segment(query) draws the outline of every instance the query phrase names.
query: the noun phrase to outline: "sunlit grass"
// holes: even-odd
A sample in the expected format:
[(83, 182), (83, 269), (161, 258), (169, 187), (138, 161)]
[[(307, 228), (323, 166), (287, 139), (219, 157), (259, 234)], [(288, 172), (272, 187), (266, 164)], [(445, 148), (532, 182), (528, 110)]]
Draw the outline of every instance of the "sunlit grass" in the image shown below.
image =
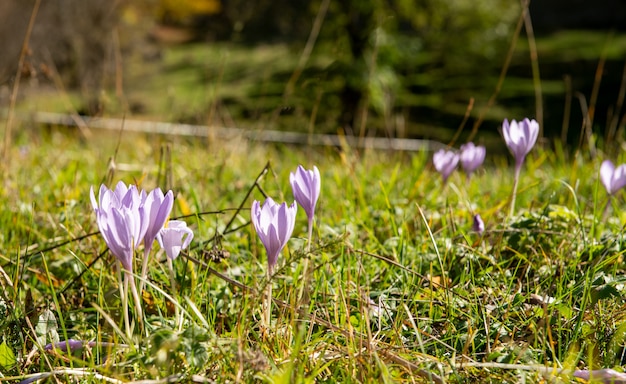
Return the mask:
[[(623, 363), (623, 228), (626, 218), (621, 211), (623, 192), (614, 197), (607, 221), (601, 216), (608, 197), (597, 179), (600, 160), (581, 155), (567, 156), (537, 149), (528, 156), (519, 185), (515, 216), (506, 220), (514, 171), (508, 158), (488, 154), (488, 163), (468, 181), (462, 173), (453, 173), (445, 188), (430, 164), (430, 154), (389, 153), (343, 148), (312, 149), (303, 147), (267, 146), (243, 141), (217, 142), (123, 134), (113, 168), (108, 165), (117, 148), (117, 135), (100, 134), (83, 143), (53, 128), (46, 134), (22, 131), (13, 152), (13, 161), (1, 189), (0, 265), (9, 277), (0, 276), (7, 315), (0, 319), (1, 342), (11, 349), (15, 360), (0, 357), (4, 377), (51, 371), (57, 367), (84, 369), (118, 380), (160, 379), (189, 380), (194, 375), (217, 381), (283, 380), (289, 382), (314, 381), (428, 381), (430, 373), (449, 382), (519, 380), (522, 371), (498, 366), (501, 362), (532, 367), (526, 379), (539, 380), (541, 368), (617, 368)], [(85, 236), (98, 229), (88, 198), (90, 185), (97, 186), (114, 170), (110, 185), (120, 180), (147, 188), (172, 188), (176, 197), (173, 216), (192, 214), (184, 219), (196, 234), (188, 255), (174, 261), (178, 291), (172, 291), (165, 263), (152, 259), (144, 300), (146, 335), (137, 332), (126, 342), (113, 259), (99, 235)], [(252, 199), (263, 199), (262, 191), (278, 201), (293, 201), (288, 176), (300, 164), (320, 168), (322, 186), (309, 262), (313, 272), (307, 306), (298, 307), (306, 248), (307, 219), (300, 211), (292, 239), (280, 257), (272, 280), (274, 301), (271, 328), (260, 326), (267, 265), (265, 251), (248, 221)], [(53, 340), (52, 329), (62, 338), (100, 342), (68, 360), (65, 352), (43, 352), (41, 346)], [(487, 225), (484, 237), (470, 231), (473, 213), (480, 213)], [(44, 312), (54, 314), (56, 321), (34, 342)], [(162, 146), (170, 146), (171, 160), (159, 168)], [(183, 323), (176, 323), (175, 307), (179, 308)], [(253, 184), (269, 162), (268, 172)], [(488, 369), (476, 364), (496, 364)]]

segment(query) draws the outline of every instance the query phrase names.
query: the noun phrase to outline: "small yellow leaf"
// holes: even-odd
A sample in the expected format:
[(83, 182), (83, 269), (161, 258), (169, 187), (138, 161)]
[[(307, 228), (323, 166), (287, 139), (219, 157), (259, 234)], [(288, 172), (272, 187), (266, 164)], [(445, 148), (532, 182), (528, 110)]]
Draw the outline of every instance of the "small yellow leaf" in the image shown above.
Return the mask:
[(14, 354), (11, 348), (4, 341), (0, 346), (0, 366), (7, 370), (11, 369), (17, 362)]
[(186, 200), (182, 195), (178, 195), (176, 199), (177, 204), (180, 211), (183, 216), (189, 215), (191, 214), (191, 210)]

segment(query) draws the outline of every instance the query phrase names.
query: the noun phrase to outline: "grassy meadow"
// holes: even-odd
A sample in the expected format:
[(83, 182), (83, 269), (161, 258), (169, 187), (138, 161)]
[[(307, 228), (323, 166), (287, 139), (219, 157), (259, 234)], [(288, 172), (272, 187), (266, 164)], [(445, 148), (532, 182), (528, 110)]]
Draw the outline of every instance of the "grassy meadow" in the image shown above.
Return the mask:
[[(88, 136), (76, 129), (39, 124), (30, 120), (30, 112), (77, 113), (85, 102), (80, 92), (63, 89), (61, 76), (47, 83), (24, 79), (16, 106), (9, 157), (1, 167), (0, 254), (0, 383), (153, 383), (270, 382), (282, 383), (351, 382), (461, 383), (476, 382), (586, 382), (573, 374), (622, 367), (626, 362), (626, 328), (623, 230), (626, 219), (623, 190), (610, 198), (599, 179), (600, 164), (607, 158), (620, 165), (626, 157), (612, 154), (614, 148), (596, 150), (566, 148), (541, 138), (522, 166), (514, 213), (509, 215), (514, 179), (514, 162), (495, 126), (505, 118), (521, 120), (533, 106), (515, 101), (534, 93), (536, 84), (519, 66), (531, 56), (529, 46), (521, 41), (498, 102), (488, 105), (499, 79), (494, 75), (463, 74), (453, 82), (436, 72), (416, 74), (415, 84), (449, 92), (398, 93), (395, 107), (427, 106), (451, 118), (433, 125), (410, 116), (369, 113), (372, 127), (393, 120), (393, 129), (377, 134), (392, 137), (423, 137), (448, 140), (464, 116), (485, 114), (485, 123), (474, 140), (488, 147), (486, 162), (469, 178), (457, 168), (446, 184), (432, 165), (433, 152), (398, 152), (351, 148), (348, 144), (330, 147), (263, 144), (243, 139), (179, 137), (93, 129)], [(339, 77), (326, 76), (333, 63), (331, 56), (312, 55), (290, 95), (285, 87), (298, 66), (300, 52), (282, 44), (248, 47), (231, 44), (193, 44), (163, 48), (162, 52), (124, 51), (123, 71), (107, 74), (101, 96), (101, 116), (243, 128), (337, 133)], [(194, 231), (194, 241), (168, 268), (165, 253), (155, 244), (146, 279), (133, 278), (146, 287), (140, 294), (142, 312), (120, 295), (119, 266), (99, 233), (89, 188), (113, 187), (120, 181), (145, 190), (172, 190), (175, 197), (171, 218), (182, 220)], [(281, 253), (272, 279), (267, 279), (267, 252), (249, 220), (253, 200), (294, 201), (288, 175), (300, 165), (319, 168), (322, 184), (309, 251), (307, 243), (307, 217), (300, 206), (292, 239)], [(538, 41), (538, 52), (560, 72), (541, 82), (545, 98), (563, 99), (562, 60), (593, 59), (607, 38), (601, 33), (561, 36)], [(619, 35), (603, 57), (618, 60), (626, 39)], [(264, 319), (264, 297), (270, 286), (273, 299), (269, 324)], [(486, 228), (483, 234), (472, 231), (473, 216), (480, 213)], [(69, 340), (83, 344), (68, 353), (66, 344), (46, 345)], [(135, 272), (141, 268), (142, 247), (135, 252)], [(123, 314), (132, 319), (128, 333)], [(484, 64), (499, 67), (500, 60)]]
[[(597, 176), (602, 158), (592, 159), (584, 150), (571, 155), (535, 147), (522, 170), (514, 216), (508, 217), (514, 175), (510, 157), (488, 154), (486, 164), (469, 180), (457, 169), (445, 186), (431, 164), (431, 153), (408, 153), (258, 144), (241, 140), (222, 142), (156, 136), (97, 132), (86, 141), (56, 127), (42, 132), (23, 128), (15, 140), (1, 187), (0, 287), (0, 382), (17, 382), (40, 372), (55, 375), (33, 377), (48, 382), (170, 383), (177, 382), (572, 382), (574, 369), (617, 368), (623, 364), (626, 327), (624, 312), (623, 191), (610, 201)], [(129, 339), (124, 332), (116, 266), (98, 230), (88, 191), (104, 182), (111, 187), (120, 180), (150, 190), (158, 186), (175, 194), (173, 217), (182, 217), (196, 234), (190, 248), (174, 261), (175, 287), (170, 282), (162, 250), (150, 261), (147, 286), (142, 293), (143, 317), (140, 326), (132, 304), (133, 334)], [(293, 237), (281, 254), (271, 281), (266, 278), (267, 255), (249, 220), (252, 200), (294, 201), (288, 179), (298, 164), (320, 168), (322, 189), (316, 213), (311, 251), (306, 253), (307, 221), (303, 209), (299, 209)], [(44, 344), (69, 339), (90, 342), (71, 354), (60, 349), (44, 350)], [(262, 323), (263, 293), (271, 283), (274, 301), (270, 325)], [(472, 216), (479, 212), (487, 227), (483, 235), (472, 232)], [(302, 270), (307, 259), (311, 273), (307, 279)]]

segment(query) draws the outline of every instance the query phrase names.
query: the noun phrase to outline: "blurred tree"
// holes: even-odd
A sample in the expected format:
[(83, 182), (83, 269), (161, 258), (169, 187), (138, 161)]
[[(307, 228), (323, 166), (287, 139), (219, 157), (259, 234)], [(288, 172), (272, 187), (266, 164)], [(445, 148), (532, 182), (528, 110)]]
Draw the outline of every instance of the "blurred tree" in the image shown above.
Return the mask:
[(338, 2), (335, 8), (335, 28), (342, 30), (345, 36), (349, 54), (343, 57), (342, 67), (345, 72), (345, 82), (340, 93), (341, 107), (340, 126), (348, 132), (358, 129), (361, 115), (363, 108), (367, 108), (366, 99), (367, 80), (363, 81), (369, 77), (365, 54), (371, 53), (371, 42), (373, 33), (377, 26), (376, 13), (382, 7), (377, 0), (364, 1), (360, 0), (346, 0)]
[[(423, 121), (426, 116), (442, 125), (457, 126), (469, 99), (492, 91), (496, 72), (501, 65), (514, 22), (520, 10), (519, 5), (508, 0), (345, 0), (331, 1), (311, 56), (288, 102), (293, 103), (306, 115), (319, 106), (317, 121), (336, 131), (337, 126), (361, 135), (364, 126), (391, 129), (397, 115)], [(159, 23), (182, 27), (190, 32), (184, 41), (211, 41), (219, 39), (253, 44), (260, 43), (286, 42), (297, 51), (302, 51), (323, 0), (140, 0), (130, 3), (119, 0), (49, 0), (43, 3), (33, 35), (28, 63), (35, 70), (50, 57), (69, 85), (80, 88), (91, 102), (90, 112), (97, 111), (100, 91), (115, 74), (114, 55), (123, 48), (115, 45), (115, 33), (119, 25), (140, 25), (146, 30)], [(13, 15), (0, 25), (0, 41), (5, 49), (0, 59), (0, 75), (5, 81), (14, 73), (24, 30), (34, 0), (0, 0), (0, 14)], [(253, 108), (277, 109), (286, 102), (278, 86), (272, 88), (272, 92), (252, 88), (248, 100), (263, 94), (264, 106), (247, 106)], [(145, 49), (145, 38), (121, 39), (134, 51)], [(276, 70), (270, 74), (276, 84), (285, 83), (291, 74)]]
[[(334, 3), (320, 40), (321, 54), (329, 54), (329, 48), (323, 41), (330, 41), (337, 62), (330, 68), (333, 80), (339, 78), (342, 85), (337, 91), (340, 96), (342, 109), (340, 123), (344, 127), (352, 127), (360, 130), (362, 122), (359, 117), (369, 110), (371, 118), (383, 117), (373, 125), (389, 130), (393, 115), (407, 109), (421, 116), (434, 116), (441, 123), (456, 126), (461, 119), (468, 101), (479, 93), (491, 93), (496, 71), (501, 65), (515, 20), (521, 10), (518, 4), (512, 5), (508, 0), (349, 0)], [(449, 115), (449, 122), (441, 116)]]
[[(41, 73), (47, 76), (54, 76), (58, 71), (67, 86), (80, 89), (87, 103), (85, 112), (96, 113), (100, 108), (99, 98), (107, 72), (115, 72), (115, 67), (111, 56), (114, 49), (113, 32), (117, 26), (120, 1), (100, 0), (50, 0), (42, 2), (29, 43), (29, 56), (22, 71), (27, 71), (31, 79), (43, 79), (37, 75)], [(3, 55), (0, 55), (0, 82), (9, 81), (16, 72), (19, 55), (29, 18), (33, 8), (34, 0), (5, 0), (0, 3), (0, 14), (8, 15), (0, 25), (0, 44), (3, 48)]]

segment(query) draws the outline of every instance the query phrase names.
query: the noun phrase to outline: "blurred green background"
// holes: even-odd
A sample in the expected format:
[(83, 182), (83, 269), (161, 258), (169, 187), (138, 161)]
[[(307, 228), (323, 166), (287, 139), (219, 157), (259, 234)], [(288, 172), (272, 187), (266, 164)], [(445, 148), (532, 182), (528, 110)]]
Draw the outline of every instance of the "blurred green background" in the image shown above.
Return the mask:
[[(601, 140), (621, 139), (626, 121), (623, 104), (626, 73), (626, 3), (620, 0), (531, 2), (527, 21), (521, 17), (525, 5), (511, 0), (294, 0), (142, 0), (133, 2), (102, 0), (47, 0), (40, 3), (24, 64), (18, 68), (20, 50), (36, 0), (6, 0), (0, 4), (0, 14), (8, 16), (0, 28), (3, 53), (0, 57), (0, 101), (5, 109), (18, 71), (22, 79), (17, 108), (18, 112), (49, 111), (232, 127), (325, 133), (345, 132), (350, 135), (425, 138), (448, 142), (463, 122), (465, 127), (458, 140), (466, 139), (475, 124), (479, 131), (479, 142), (497, 136), (501, 120), (529, 117), (541, 120), (546, 138), (563, 138), (577, 145), (585, 122)], [(511, 61), (497, 97), (489, 104), (508, 57)], [(533, 72), (533, 45), (537, 46)]]

